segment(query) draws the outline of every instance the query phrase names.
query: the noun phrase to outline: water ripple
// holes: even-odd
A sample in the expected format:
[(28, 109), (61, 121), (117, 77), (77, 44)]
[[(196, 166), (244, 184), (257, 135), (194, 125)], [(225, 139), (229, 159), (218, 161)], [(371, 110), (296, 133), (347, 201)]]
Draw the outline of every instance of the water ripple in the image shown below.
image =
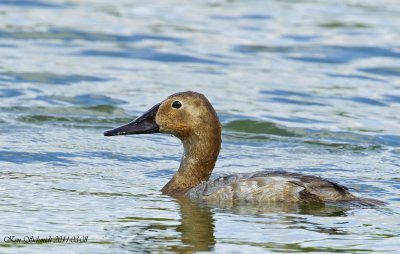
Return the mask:
[(377, 67), (373, 68), (360, 68), (357, 70), (364, 72), (377, 75), (384, 76), (396, 76), (396, 77), (400, 76), (400, 67)]
[[(16, 244), (0, 243), (0, 253), (69, 253), (75, 249), (82, 253), (181, 252), (263, 253), (272, 251), (291, 252), (399, 252), (400, 148), (399, 122), (400, 90), (399, 76), (400, 6), (391, 0), (371, 1), (354, 0), (340, 1), (188, 1), (8, 0), (0, 0), (0, 198), (0, 230), (14, 236), (34, 235), (85, 234), (89, 235), (90, 244)], [(186, 90), (202, 92), (210, 99), (222, 122), (223, 144), (213, 177), (227, 174), (273, 169), (310, 174), (334, 180), (349, 187), (356, 195), (384, 200), (389, 204), (381, 209), (345, 209), (327, 206), (244, 206), (210, 207), (169, 197), (160, 193), (160, 188), (176, 173), (183, 148), (177, 138), (161, 134), (107, 138), (102, 135), (105, 130), (124, 124), (170, 94)]]
[[(310, 62), (332, 64), (343, 64), (351, 62), (356, 60), (368, 58), (379, 57), (396, 58), (400, 58), (400, 53), (390, 49), (377, 47), (372, 47), (338, 46), (323, 46), (314, 48), (311, 52), (305, 52), (308, 54), (315, 55), (319, 56), (308, 56), (292, 57), (288, 57), (288, 59), (296, 60), (306, 62)], [(304, 51), (300, 54), (304, 55)]]
[(15, 83), (44, 83), (60, 85), (66, 85), (74, 83), (83, 82), (104, 82), (110, 80), (106, 78), (86, 75), (74, 75), (68, 74), (66, 75), (47, 72), (15, 72), (9, 71), (7, 72), (0, 72), (0, 81), (12, 82)]
[(371, 77), (362, 75), (352, 74), (344, 74), (330, 73), (326, 73), (327, 76), (332, 77), (340, 78), (351, 79), (356, 79), (367, 80), (381, 82), (386, 82), (385, 80)]
[(111, 57), (131, 59), (138, 59), (152, 61), (164, 62), (191, 63), (205, 64), (224, 65), (228, 64), (222, 62), (209, 59), (196, 57), (188, 55), (177, 53), (171, 53), (161, 52), (156, 50), (152, 48), (131, 48), (123, 50), (115, 51), (91, 50), (86, 50), (81, 52), (80, 55), (84, 56), (101, 57)]
[(362, 97), (349, 97), (351, 98), (347, 98), (355, 102), (364, 103), (362, 104), (367, 104), (375, 106), (381, 106), (388, 107), (388, 105), (386, 104), (373, 99)]
[(76, 156), (69, 153), (55, 152), (44, 152), (42, 153), (26, 152), (10, 151), (4, 150), (0, 150), (0, 161), (10, 162), (18, 164), (28, 164), (35, 163), (39, 162), (46, 163), (53, 165), (60, 165), (71, 164), (74, 162), (68, 158), (74, 157)]
[(292, 104), (306, 106), (327, 106), (329, 105), (324, 103), (310, 102), (312, 101), (297, 100), (285, 98), (279, 97), (273, 97), (270, 99), (272, 103), (273, 102), (288, 104)]
[(38, 100), (42, 100), (48, 102), (55, 105), (60, 104), (60, 102), (66, 102), (70, 104), (77, 105), (89, 106), (104, 105), (117, 105), (126, 104), (127, 102), (123, 100), (113, 98), (105, 95), (93, 94), (82, 94), (75, 96), (71, 97), (65, 96), (39, 96), (35, 98)]
[(66, 28), (51, 28), (44, 32), (42, 31), (12, 31), (0, 30), (0, 39), (30, 40), (58, 40), (67, 42), (72, 41), (97, 41), (108, 42), (131, 43), (135, 43), (143, 41), (157, 41), (172, 42), (178, 44), (185, 42), (185, 40), (183, 39), (169, 36), (141, 34), (123, 35), (106, 33), (96, 32), (91, 32), (87, 31), (70, 29)]
[(0, 5), (12, 5), (27, 8), (31, 7), (40, 8), (58, 8), (65, 7), (65, 5), (57, 4), (43, 1), (37, 0), (2, 0), (0, 3)]
[(223, 125), (224, 129), (228, 131), (227, 135), (232, 135), (243, 139), (256, 140), (272, 140), (270, 139), (280, 140), (273, 136), (284, 137), (291, 137), (295, 139), (281, 139), (287, 142), (297, 142), (309, 144), (320, 145), (341, 149), (348, 149), (349, 151), (366, 150), (373, 150), (380, 149), (384, 146), (396, 147), (400, 146), (400, 136), (392, 135), (365, 135), (348, 132), (340, 132), (325, 130), (320, 130), (301, 128), (288, 127), (271, 122), (248, 120), (239, 120), (229, 122)]
[(4, 89), (0, 89), (0, 97), (5, 97), (9, 98), (10, 97), (14, 97), (19, 96), (23, 94), (19, 89), (5, 88)]

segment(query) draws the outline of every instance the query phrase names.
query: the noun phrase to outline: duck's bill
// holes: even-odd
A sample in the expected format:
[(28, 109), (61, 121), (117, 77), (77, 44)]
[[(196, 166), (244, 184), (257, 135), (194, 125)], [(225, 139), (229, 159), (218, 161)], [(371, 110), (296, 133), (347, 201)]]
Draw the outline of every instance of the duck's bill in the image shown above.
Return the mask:
[(108, 131), (104, 132), (104, 136), (128, 135), (137, 134), (141, 134), (158, 133), (159, 131), (159, 127), (156, 122), (155, 119), (160, 104), (157, 104), (141, 116), (135, 120), (127, 124)]

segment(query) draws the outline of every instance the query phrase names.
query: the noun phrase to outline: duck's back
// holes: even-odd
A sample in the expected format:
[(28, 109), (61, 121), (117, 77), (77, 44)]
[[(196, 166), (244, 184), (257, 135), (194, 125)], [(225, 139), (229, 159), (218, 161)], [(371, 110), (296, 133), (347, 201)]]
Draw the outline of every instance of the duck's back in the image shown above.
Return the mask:
[(370, 199), (362, 199), (351, 194), (346, 187), (325, 179), (319, 177), (295, 173), (280, 171), (263, 171), (254, 173), (229, 175), (205, 182), (188, 191), (186, 195), (192, 199), (199, 200), (204, 200), (212, 202), (238, 202), (261, 203), (296, 203), (303, 204), (317, 202), (331, 202), (350, 201), (355, 204), (365, 206), (375, 206), (380, 205), (384, 202)]

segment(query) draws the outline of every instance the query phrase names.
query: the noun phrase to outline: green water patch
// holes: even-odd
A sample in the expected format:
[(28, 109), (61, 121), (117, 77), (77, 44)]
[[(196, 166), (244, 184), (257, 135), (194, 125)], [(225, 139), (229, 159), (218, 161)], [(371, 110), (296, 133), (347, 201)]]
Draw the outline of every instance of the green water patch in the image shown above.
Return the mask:
[(104, 245), (110, 245), (114, 243), (115, 242), (109, 241), (89, 241), (91, 240), (87, 241), (90, 243)]
[(103, 113), (117, 113), (115, 112), (120, 110), (116, 107), (111, 105), (97, 105), (93, 106), (90, 106), (85, 108), (91, 111)]
[(103, 123), (124, 123), (128, 122), (132, 120), (131, 118), (107, 118), (77, 117), (64, 117), (60, 116), (40, 115), (27, 115), (29, 116), (24, 116), (18, 117), (18, 120), (28, 123), (48, 123), (55, 122), (64, 123), (62, 122), (69, 123), (77, 123), (81, 124), (90, 123), (96, 124)]
[(292, 143), (301, 143), (306, 145), (319, 146), (324, 147), (328, 152), (349, 151), (353, 152), (372, 151), (383, 149), (385, 145), (397, 145), (397, 143), (389, 143), (386, 141), (390, 138), (382, 138), (381, 136), (367, 135), (352, 132), (340, 131), (318, 130), (295, 127), (289, 127), (271, 122), (250, 120), (235, 120), (227, 123), (223, 125), (224, 131), (223, 135), (229, 140), (246, 140), (250, 142), (267, 142), (265, 141)]
[(304, 140), (303, 143), (308, 144), (314, 145), (323, 146), (327, 147), (327, 149), (338, 150), (346, 150), (355, 152), (360, 151), (370, 151), (382, 149), (382, 146), (377, 144), (359, 144), (340, 142), (336, 142), (325, 140)]
[(289, 53), (299, 51), (303, 51), (307, 49), (301, 46), (283, 46), (265, 45), (251, 44), (249, 45), (237, 45), (232, 48), (232, 51), (244, 54), (268, 53)]
[(127, 192), (97, 192), (81, 191), (73, 189), (54, 188), (50, 188), (55, 191), (69, 193), (73, 193), (79, 195), (97, 196), (102, 197), (129, 197), (140, 198), (147, 197), (146, 195), (142, 194), (135, 194)]
[(9, 113), (10, 117), (15, 117), (18, 121), (31, 124), (55, 124), (73, 127), (102, 127), (106, 128), (111, 127), (117, 124), (125, 123), (130, 121), (134, 118), (127, 115), (124, 110), (112, 105), (92, 105), (94, 106), (78, 107), (75, 106), (71, 107), (12, 107), (0, 108), (0, 111)]
[(228, 130), (248, 133), (257, 134), (267, 134), (288, 137), (296, 137), (301, 136), (291, 129), (277, 124), (272, 122), (259, 121), (251, 120), (235, 120), (237, 121), (232, 121), (224, 125), (223, 127)]
[(18, 114), (33, 115), (44, 115), (65, 117), (68, 116), (109, 116), (111, 115), (120, 117), (123, 116), (127, 116), (124, 110), (115, 106), (111, 105), (94, 105), (92, 106), (84, 106), (80, 107), (76, 106), (62, 107), (24, 107), (20, 106), (8, 107), (0, 107), (0, 112), (6, 112)]
[(366, 28), (370, 27), (369, 25), (362, 23), (358, 22), (354, 23), (338, 21), (339, 20), (333, 20), (335, 21), (330, 21), (319, 24), (320, 27), (332, 29), (345, 28)]
[(308, 129), (298, 129), (298, 133), (304, 132), (304, 138), (300, 139), (299, 141), (305, 144), (321, 146), (325, 147), (331, 151), (335, 151), (342, 150), (354, 152), (369, 151), (374, 151), (378, 150), (383, 149), (385, 143), (379, 140), (373, 135), (366, 135), (352, 132), (342, 131), (316, 130)]
[(143, 217), (122, 217), (124, 218), (119, 218), (118, 221), (123, 222), (130, 222), (147, 221), (168, 221), (175, 222), (175, 220), (174, 219), (164, 218), (155, 218), (149, 217), (151, 218)]

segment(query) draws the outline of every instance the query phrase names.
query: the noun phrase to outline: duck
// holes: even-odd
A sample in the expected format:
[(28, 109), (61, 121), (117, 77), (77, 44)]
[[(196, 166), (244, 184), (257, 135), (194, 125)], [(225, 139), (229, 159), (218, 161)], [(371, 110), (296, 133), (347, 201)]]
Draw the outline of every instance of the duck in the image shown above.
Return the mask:
[(249, 203), (254, 204), (283, 204), (346, 203), (371, 207), (382, 206), (384, 202), (373, 199), (359, 197), (351, 193), (347, 187), (321, 177), (294, 172), (270, 170), (227, 175), (209, 180), (220, 152), (222, 140), (221, 135), (221, 125), (217, 114), (210, 102), (202, 93), (187, 91), (173, 94), (151, 108), (138, 118), (122, 126), (104, 132), (104, 136), (111, 136), (162, 133), (171, 134), (181, 140), (184, 149), (179, 168), (169, 182), (161, 189), (162, 193), (175, 198), (185, 197), (195, 201)]

